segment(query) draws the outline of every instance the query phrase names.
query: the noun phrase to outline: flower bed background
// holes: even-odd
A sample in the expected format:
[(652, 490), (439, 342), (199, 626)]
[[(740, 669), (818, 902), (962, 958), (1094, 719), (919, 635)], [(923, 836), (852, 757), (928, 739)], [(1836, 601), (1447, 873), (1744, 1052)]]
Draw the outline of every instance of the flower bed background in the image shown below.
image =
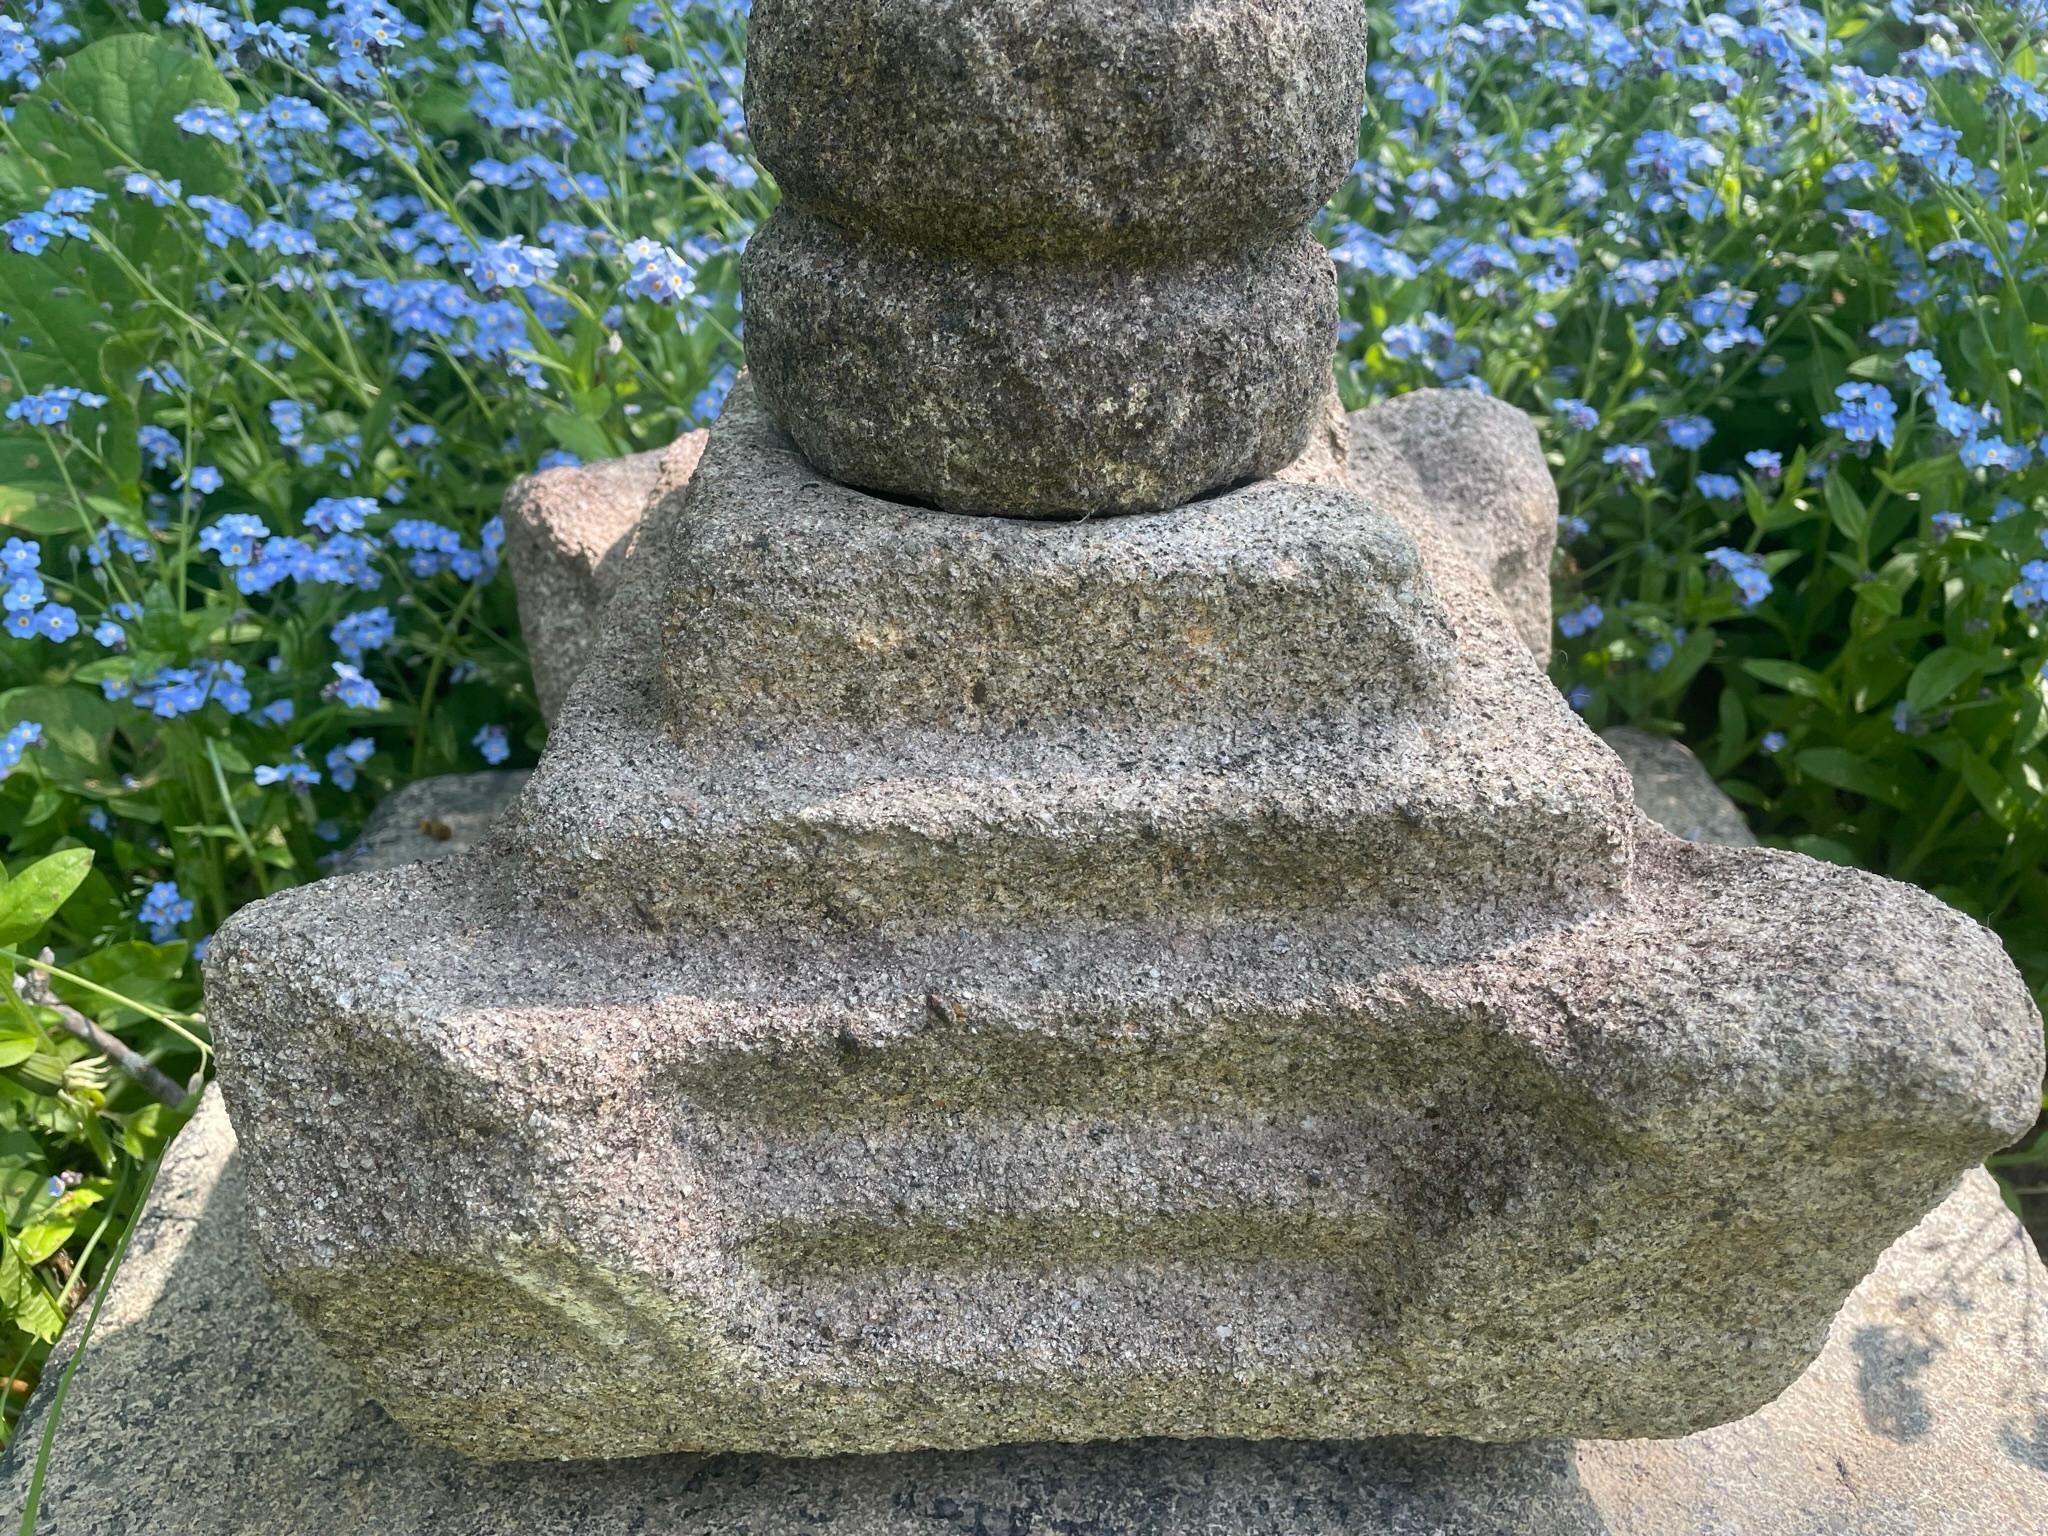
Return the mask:
[[(541, 740), (493, 515), (506, 484), (535, 465), (655, 447), (715, 415), (742, 355), (735, 253), (774, 195), (749, 157), (739, 103), (745, 0), (77, 4), (0, 0), (0, 75), (20, 94), (0, 141), (0, 410), (0, 848), (0, 962), (21, 984), (0, 1016), (0, 1358), (10, 1418), (49, 1338), (112, 1254), (205, 1051), (193, 954), (237, 904), (321, 872), (380, 795), (413, 776), (530, 759)], [(1375, 9), (1374, 84), (1358, 172), (1326, 224), (1347, 296), (1340, 383), (1352, 405), (1421, 384), (1491, 389), (1541, 417), (1565, 499), (1557, 677), (1595, 725), (1632, 720), (1684, 734), (1772, 841), (1917, 881), (1998, 927), (2038, 988), (2048, 985), (2048, 547), (2044, 547), (2044, 94), (2034, 86), (2044, 7), (1673, 7), (1425, 3)]]

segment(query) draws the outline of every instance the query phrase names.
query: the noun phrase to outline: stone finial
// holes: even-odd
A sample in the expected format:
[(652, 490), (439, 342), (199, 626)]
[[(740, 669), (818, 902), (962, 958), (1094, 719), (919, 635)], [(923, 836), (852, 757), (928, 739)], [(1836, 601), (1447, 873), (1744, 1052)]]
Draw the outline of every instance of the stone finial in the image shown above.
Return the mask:
[(751, 28), (747, 107), (758, 150), (780, 183), (785, 203), (749, 247), (745, 268), (749, 359), (762, 400), (816, 468), (847, 485), (959, 512), (1045, 517), (1156, 510), (1277, 471), (1301, 454), (1326, 395), (1337, 308), (1332, 265), (1307, 226), (1354, 159), (1365, 51), (1361, 0), (757, 0)]

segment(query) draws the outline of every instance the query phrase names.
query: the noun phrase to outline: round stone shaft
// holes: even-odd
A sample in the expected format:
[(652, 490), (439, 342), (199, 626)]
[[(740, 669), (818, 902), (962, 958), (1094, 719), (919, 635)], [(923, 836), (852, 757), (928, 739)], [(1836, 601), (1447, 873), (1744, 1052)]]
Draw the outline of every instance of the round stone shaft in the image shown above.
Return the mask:
[(756, 0), (747, 103), (757, 145), (786, 200), (749, 249), (745, 268), (749, 359), (767, 406), (818, 469), (847, 485), (956, 512), (1051, 518), (1158, 510), (1276, 471), (1300, 454), (1325, 393), (1336, 318), (1334, 272), (1306, 226), (1352, 162), (1362, 88), (1365, 28), (1360, 0)]

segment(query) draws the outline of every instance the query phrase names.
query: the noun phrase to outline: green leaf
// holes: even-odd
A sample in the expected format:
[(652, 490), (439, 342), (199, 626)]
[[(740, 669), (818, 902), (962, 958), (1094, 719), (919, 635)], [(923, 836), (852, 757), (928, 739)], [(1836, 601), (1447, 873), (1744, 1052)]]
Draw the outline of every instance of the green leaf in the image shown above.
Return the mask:
[[(10, 360), (21, 372), (26, 393), (66, 381), (77, 382), (77, 359), (96, 356), (105, 324), (94, 298), (80, 283), (73, 272), (45, 257), (30, 257), (0, 247), (0, 309), (10, 317), (9, 346), (17, 348)], [(0, 377), (0, 397), (12, 399), (22, 391), (11, 377)], [(48, 450), (41, 433), (34, 433), (23, 440)], [(10, 163), (0, 155), (0, 167)]]
[(1960, 761), (1961, 774), (1972, 795), (1987, 814), (1999, 825), (2008, 830), (2016, 828), (2024, 818), (2024, 808), (2020, 797), (2012, 786), (1988, 764), (1975, 754), (1965, 750)]
[(73, 1236), (78, 1224), (78, 1215), (67, 1217), (52, 1217), (27, 1225), (16, 1234), (16, 1242), (23, 1261), (31, 1265), (45, 1262)]
[(1871, 525), (1872, 515), (1866, 504), (1840, 473), (1829, 475), (1825, 483), (1825, 493), (1831, 519), (1837, 529), (1861, 551), (1865, 548)]
[[(189, 1120), (192, 1109), (175, 1109), (156, 1102), (152, 1102), (125, 1116), (121, 1132), (121, 1146), (132, 1157), (143, 1162), (160, 1155), (165, 1145)], [(196, 1095), (189, 1103), (196, 1107)]]
[(1799, 769), (1824, 783), (1903, 809), (1909, 804), (1909, 794), (1903, 783), (1895, 774), (1855, 753), (1839, 748), (1814, 748), (1800, 752), (1795, 760)]
[(1827, 862), (1854, 868), (1859, 863), (1852, 848), (1836, 840), (1817, 835), (1808, 834), (1791, 839), (1787, 845), (1790, 849)]
[(1760, 788), (1741, 779), (1726, 779), (1720, 781), (1720, 788), (1732, 799), (1741, 804), (1766, 809), (1771, 805), (1771, 797)]
[(0, 891), (0, 945), (14, 947), (39, 932), (79, 886), (92, 864), (92, 850), (76, 847), (48, 855), (14, 875)]
[[(137, 1003), (164, 1009), (182, 1008), (192, 1000), (186, 972), (191, 946), (181, 943), (158, 945), (142, 940), (130, 940), (104, 946), (68, 962), (65, 969), (85, 981)], [(96, 1017), (104, 1025), (113, 1026), (125, 1018), (145, 1016), (110, 1001), (102, 994), (61, 978), (51, 978), (52, 989), (60, 999)]]
[(1983, 655), (1951, 647), (1946, 647), (1923, 658), (1915, 667), (1907, 684), (1906, 703), (1915, 714), (1928, 714), (1944, 702), (1968, 679), (1982, 669), (1987, 659)]
[[(233, 191), (238, 181), (225, 145), (176, 128), (175, 116), (198, 103), (233, 109), (238, 99), (210, 62), (162, 33), (134, 31), (92, 42), (52, 70), (15, 111), (8, 154), (0, 155), (0, 217), (37, 207), (55, 187), (78, 186), (117, 195), (124, 172), (141, 169), (181, 182), (185, 196)], [(168, 211), (117, 196), (90, 217), (104, 239), (121, 253), (118, 261), (88, 241), (62, 239), (37, 256), (0, 250), (0, 301), (24, 347), (13, 359), (30, 391), (55, 383), (83, 384), (94, 377), (109, 397), (103, 442), (116, 456), (132, 457), (134, 429), (122, 397), (133, 388), (132, 371), (116, 378), (94, 368), (108, 344), (121, 338), (146, 352), (161, 349), (165, 320), (132, 274), (139, 269), (165, 293), (189, 292), (192, 252), (168, 223)], [(59, 513), (38, 511), (37, 522), (55, 522)], [(9, 376), (0, 394), (16, 387)]]
[(2044, 700), (2039, 688), (2028, 688), (2021, 703), (2015, 735), (2011, 745), (2016, 754), (2029, 754), (2048, 737), (2048, 700)]
[(1748, 750), (1749, 726), (1747, 712), (1738, 691), (1724, 681), (1717, 705), (1718, 730), (1714, 762), (1715, 777), (1724, 777)]
[(43, 1048), (44, 1042), (39, 1036), (15, 1023), (0, 1025), (0, 1069), (14, 1066), (30, 1058)]
[[(181, 181), (184, 195), (227, 193), (237, 180), (224, 146), (204, 135), (187, 134), (177, 127), (175, 117), (197, 103), (234, 110), (238, 98), (211, 63), (169, 36), (149, 31), (132, 31), (98, 40), (70, 55), (17, 109), (11, 137), (28, 152), (0, 157), (0, 194), (21, 208), (36, 205), (55, 187), (81, 185), (111, 193), (114, 174), (136, 168)], [(149, 210), (126, 208), (123, 215), (132, 219)]]
[(561, 446), (587, 461), (597, 461), (614, 457), (617, 451), (606, 433), (596, 422), (583, 417), (556, 412), (544, 418), (543, 425), (550, 436)]
[(121, 717), (115, 705), (104, 698), (97, 688), (78, 686), (20, 687), (0, 695), (0, 732), (22, 722), (35, 722), (43, 727), (43, 743), (34, 753), (35, 766), (51, 781), (78, 791), (96, 782), (107, 783), (117, 778), (108, 759), (108, 743)]
[(61, 1335), (65, 1319), (61, 1309), (19, 1251), (11, 1235), (0, 1229), (0, 1312), (24, 1332), (46, 1343), (53, 1343)]
[(1797, 663), (1775, 658), (1752, 658), (1743, 663), (1744, 670), (1752, 676), (1792, 694), (1834, 706), (1834, 691), (1820, 673)]

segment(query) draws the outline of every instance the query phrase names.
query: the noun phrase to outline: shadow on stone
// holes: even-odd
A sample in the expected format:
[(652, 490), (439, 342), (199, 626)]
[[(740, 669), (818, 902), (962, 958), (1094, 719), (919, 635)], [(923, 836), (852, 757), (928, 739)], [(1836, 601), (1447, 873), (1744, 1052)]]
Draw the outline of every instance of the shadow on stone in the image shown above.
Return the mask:
[(1857, 1360), (1857, 1389), (1866, 1422), (1872, 1430), (1895, 1440), (1910, 1441), (1923, 1438), (1932, 1430), (1932, 1416), (1928, 1401), (1916, 1383), (1936, 1357), (1936, 1347), (1894, 1327), (1880, 1326), (1857, 1329), (1851, 1344)]

